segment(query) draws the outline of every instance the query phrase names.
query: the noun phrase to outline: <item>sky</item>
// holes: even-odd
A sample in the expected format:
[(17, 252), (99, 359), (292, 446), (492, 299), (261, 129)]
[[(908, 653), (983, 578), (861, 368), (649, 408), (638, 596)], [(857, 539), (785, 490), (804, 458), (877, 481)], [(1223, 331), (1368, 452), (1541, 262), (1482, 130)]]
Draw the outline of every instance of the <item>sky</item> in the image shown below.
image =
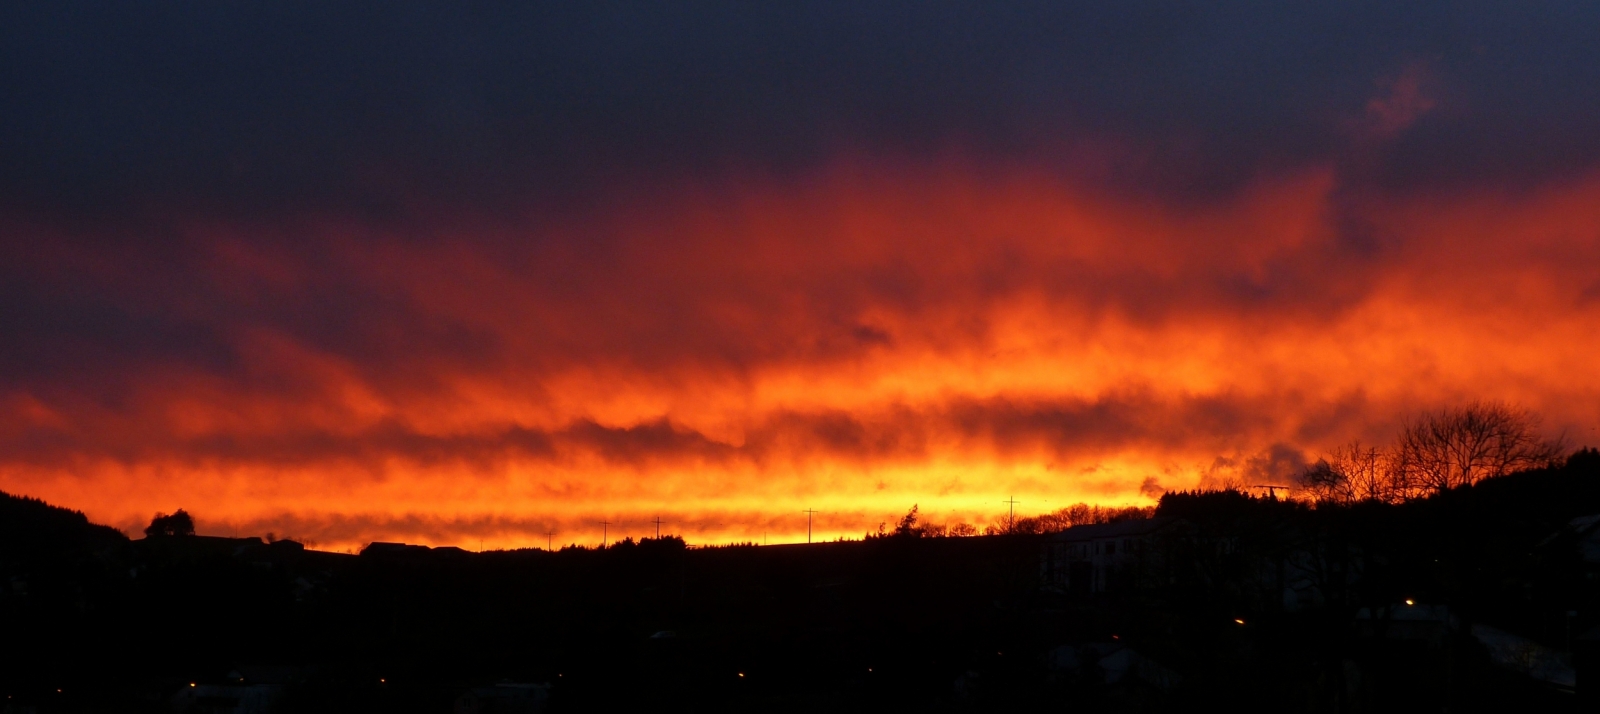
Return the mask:
[(156, 511), (189, 510), (203, 534), (293, 536), (336, 550), (380, 539), (494, 549), (653, 535), (655, 518), (693, 543), (804, 541), (811, 508), (816, 538), (859, 537), (914, 505), (931, 522), (990, 524), (1009, 507), (1026, 516), (1080, 502), (1147, 506), (1164, 491), (1221, 483), (1282, 483), (1319, 455), (1353, 439), (1382, 444), (1415, 414), (1484, 398), (1524, 406), (1575, 446), (1600, 443), (1600, 6), (1589, 3), (812, 2), (808, 3), (215, 2), (81, 3), (0, 4), (0, 490), (44, 498), (136, 535)]

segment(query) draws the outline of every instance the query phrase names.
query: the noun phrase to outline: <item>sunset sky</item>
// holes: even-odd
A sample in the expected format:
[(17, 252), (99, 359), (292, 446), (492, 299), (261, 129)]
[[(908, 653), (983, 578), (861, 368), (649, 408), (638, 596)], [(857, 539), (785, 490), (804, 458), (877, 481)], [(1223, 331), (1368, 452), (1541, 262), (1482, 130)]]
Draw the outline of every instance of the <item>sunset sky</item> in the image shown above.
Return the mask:
[(977, 3), (852, 1), (794, 3), (366, 3), (306, 2), (6, 3), (0, 21), (0, 490), (44, 498), (136, 535), (156, 511), (189, 510), (203, 534), (290, 534), (336, 550), (380, 540), (495, 548), (580, 542), (653, 533), (655, 516), (693, 543), (804, 540), (808, 507), (820, 538), (855, 537), (915, 505), (934, 522), (992, 523), (1013, 496), (1026, 516), (1078, 502), (1145, 506), (1163, 491), (1231, 480), (1279, 484), (1319, 454), (1354, 438), (1381, 443), (1414, 413), (1482, 397), (1523, 405), (1576, 446), (1600, 442), (1600, 4), (1584, 3)]

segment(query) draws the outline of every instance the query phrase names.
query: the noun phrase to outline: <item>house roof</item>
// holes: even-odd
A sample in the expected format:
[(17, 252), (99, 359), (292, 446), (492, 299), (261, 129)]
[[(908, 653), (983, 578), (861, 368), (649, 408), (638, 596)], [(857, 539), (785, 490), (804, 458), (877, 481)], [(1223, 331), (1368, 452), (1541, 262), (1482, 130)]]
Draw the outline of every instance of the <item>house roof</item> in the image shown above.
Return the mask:
[(1097, 539), (1142, 536), (1158, 531), (1174, 521), (1170, 518), (1159, 517), (1157, 518), (1130, 520), (1102, 524), (1075, 526), (1050, 536), (1051, 540), (1066, 542), (1077, 542)]
[(364, 555), (380, 555), (425, 552), (432, 550), (429, 546), (402, 543), (373, 541), (360, 552)]

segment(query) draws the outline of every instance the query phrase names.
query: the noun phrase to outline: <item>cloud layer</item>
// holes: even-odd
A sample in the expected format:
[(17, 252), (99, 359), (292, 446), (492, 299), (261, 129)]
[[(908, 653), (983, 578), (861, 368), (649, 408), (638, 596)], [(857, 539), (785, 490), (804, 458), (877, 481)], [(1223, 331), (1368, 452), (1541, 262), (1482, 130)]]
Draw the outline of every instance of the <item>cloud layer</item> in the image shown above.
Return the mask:
[(936, 519), (987, 521), (1011, 495), (1042, 511), (1079, 500), (1132, 504), (1222, 473), (1269, 477), (1352, 437), (1380, 441), (1415, 410), (1479, 397), (1521, 402), (1584, 444), (1600, 421), (1600, 378), (1592, 368), (1600, 306), (1600, 109), (1578, 89), (1600, 63), (1563, 20), (1478, 13), (1438, 30), (1448, 8), (1331, 7), (1302, 14), (1189, 17), (1130, 9), (979, 12), (957, 4), (751, 12), (707, 6), (685, 14), (648, 6), (526, 17), (488, 5), (465, 12), (401, 3), (375, 17), (323, 4), (70, 17), (51, 10), (7, 10), (5, 143), (0, 209), (0, 487), (61, 502), (128, 528), (182, 505), (210, 532), (279, 532), (342, 548), (374, 539), (519, 545), (598, 540), (601, 521), (666, 521), (701, 541), (804, 537), (803, 508), (820, 509), (819, 534), (858, 534), (916, 503)]

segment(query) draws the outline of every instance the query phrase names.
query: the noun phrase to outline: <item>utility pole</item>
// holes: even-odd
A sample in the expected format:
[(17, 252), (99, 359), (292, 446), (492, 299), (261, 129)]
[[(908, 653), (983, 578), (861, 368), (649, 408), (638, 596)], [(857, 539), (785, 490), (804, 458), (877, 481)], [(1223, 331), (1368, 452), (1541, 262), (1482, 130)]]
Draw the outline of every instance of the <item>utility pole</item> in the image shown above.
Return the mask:
[(549, 530), (551, 531), (547, 531), (547, 551), (553, 551), (553, 536), (554, 530)]
[(654, 521), (656, 528), (655, 533), (655, 537), (658, 541), (661, 537), (660, 532), (660, 527), (662, 520), (657, 516)]
[(812, 541), (812, 521), (813, 517), (816, 512), (814, 509), (809, 508), (801, 512), (808, 514), (808, 538), (807, 542), (809, 545)]
[(601, 523), (603, 527), (603, 534), (602, 549), (608, 546), (608, 527), (611, 523), (608, 521), (603, 520)]
[(1015, 500), (1013, 496), (1002, 502), (1010, 504), (1010, 509), (1008, 515), (1008, 530), (1014, 530), (1015, 526), (1015, 521), (1014, 508), (1020, 501)]

